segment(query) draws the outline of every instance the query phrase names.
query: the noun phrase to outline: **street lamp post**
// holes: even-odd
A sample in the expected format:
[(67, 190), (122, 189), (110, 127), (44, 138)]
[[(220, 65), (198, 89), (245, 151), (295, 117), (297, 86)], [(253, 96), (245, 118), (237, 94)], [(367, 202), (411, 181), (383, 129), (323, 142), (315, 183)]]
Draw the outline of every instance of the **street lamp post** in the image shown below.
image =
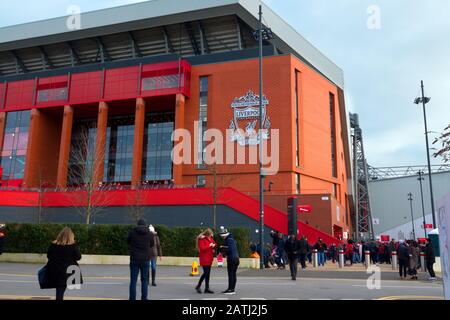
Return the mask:
[(422, 181), (425, 180), (423, 176), (424, 172), (423, 171), (419, 171), (418, 173), (419, 177), (418, 179), (420, 184), (421, 200), (423, 217), (423, 226), (424, 230), (425, 238), (427, 238), (426, 224), (425, 211), (424, 200), (423, 196), (423, 192)]
[(428, 133), (426, 111), (426, 104), (430, 102), (431, 98), (429, 97), (425, 97), (424, 90), (424, 84), (422, 80), (421, 82), (421, 89), (422, 97), (420, 98), (416, 98), (414, 102), (414, 103), (418, 105), (422, 102), (423, 108), (424, 122), (425, 128), (426, 146), (428, 166), (429, 183), (430, 189), (431, 204), (433, 223), (433, 228), (437, 228), (435, 213), (435, 207), (433, 190), (432, 183), (432, 175), (430, 155), (429, 142), (428, 137)]
[(264, 28), (262, 20), (263, 16), (262, 9), (262, 4), (259, 7), (259, 30), (256, 30), (254, 34), (259, 43), (259, 139), (259, 185), (260, 215), (260, 240), (259, 238), (260, 245), (260, 269), (264, 269), (263, 253), (264, 243), (264, 177), (265, 179), (263, 168), (263, 130), (263, 60), (263, 40), (268, 40), (273, 39), (273, 35), (270, 28)]
[(410, 202), (411, 218), (412, 223), (413, 239), (414, 240), (416, 239), (414, 223), (413, 208), (412, 203), (413, 199), (412, 197), (412, 193), (408, 193), (408, 199)]

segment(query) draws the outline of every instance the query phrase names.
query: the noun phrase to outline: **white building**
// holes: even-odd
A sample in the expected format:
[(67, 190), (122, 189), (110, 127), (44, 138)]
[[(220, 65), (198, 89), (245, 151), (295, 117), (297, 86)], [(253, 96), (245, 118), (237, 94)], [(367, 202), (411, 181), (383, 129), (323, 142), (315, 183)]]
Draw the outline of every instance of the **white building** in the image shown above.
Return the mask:
[[(412, 239), (412, 222), (410, 201), (408, 201), (408, 193), (412, 193), (412, 206), (414, 221), (414, 226), (416, 238), (425, 238), (425, 233), (423, 227), (423, 214), (421, 198), (420, 185), (417, 175), (399, 177), (373, 180), (369, 181), (369, 194), (370, 194), (373, 223), (375, 236), (387, 235), (395, 239)], [(435, 210), (438, 211), (437, 202), (450, 192), (450, 171), (432, 173), (433, 190), (436, 206)], [(431, 212), (431, 205), (428, 175), (424, 175), (424, 180), (422, 182), (426, 224), (432, 224), (433, 220)], [(438, 223), (438, 217), (436, 211), (436, 223)]]

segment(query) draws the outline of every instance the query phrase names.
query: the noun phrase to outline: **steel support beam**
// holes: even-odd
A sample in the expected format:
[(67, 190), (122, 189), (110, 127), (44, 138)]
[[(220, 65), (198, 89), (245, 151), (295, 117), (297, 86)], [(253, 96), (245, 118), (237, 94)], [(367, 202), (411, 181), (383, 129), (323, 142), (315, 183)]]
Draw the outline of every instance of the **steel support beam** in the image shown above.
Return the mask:
[(369, 191), (369, 175), (367, 163), (365, 156), (362, 132), (361, 128), (359, 127), (358, 114), (350, 114), (351, 121), (353, 144), (354, 181), (355, 185), (355, 196), (356, 218), (355, 234), (357, 242), (361, 240), (361, 238), (366, 238), (363, 240), (374, 239), (374, 234)]
[(163, 31), (165, 40), (166, 48), (166, 52), (169, 53), (174, 53), (175, 51), (169, 35), (167, 30), (165, 26), (162, 27)]
[(51, 61), (48, 55), (45, 50), (42, 46), (38, 46), (38, 48), (40, 51), (42, 57), (44, 68), (46, 70), (48, 65), (48, 68), (54, 68), (54, 66)]
[(22, 60), (18, 55), (15, 50), (11, 50), (10, 52), (14, 58), (16, 62), (16, 65), (19, 66), (23, 73), (28, 73), (29, 71)]
[(244, 44), (241, 27), (240, 20), (238, 16), (236, 15), (235, 17), (236, 23), (237, 30), (236, 28), (238, 43), (239, 50), (242, 50), (244, 48)]
[(100, 37), (96, 37), (95, 39), (99, 49), (101, 60), (102, 63), (106, 61), (110, 61), (111, 59), (108, 53), (106, 48), (103, 43)]
[(197, 42), (195, 38), (195, 34), (194, 34), (192, 26), (190, 22), (185, 22), (184, 25), (187, 32), (192, 46), (194, 51), (195, 55), (200, 55), (201, 53), (201, 52), (198, 46)]
[(211, 51), (210, 50), (206, 35), (205, 30), (201, 21), (198, 21), (198, 25), (200, 30), (201, 39), (202, 43), (202, 54), (210, 54)]
[(66, 42), (66, 43), (68, 47), (70, 52), (71, 62), (72, 67), (76, 65), (77, 64), (81, 64), (81, 60), (78, 54), (70, 42)]
[(131, 42), (132, 54), (133, 58), (140, 57), (142, 57), (143, 56), (141, 51), (138, 45), (132, 32), (130, 31), (128, 34), (130, 38)]

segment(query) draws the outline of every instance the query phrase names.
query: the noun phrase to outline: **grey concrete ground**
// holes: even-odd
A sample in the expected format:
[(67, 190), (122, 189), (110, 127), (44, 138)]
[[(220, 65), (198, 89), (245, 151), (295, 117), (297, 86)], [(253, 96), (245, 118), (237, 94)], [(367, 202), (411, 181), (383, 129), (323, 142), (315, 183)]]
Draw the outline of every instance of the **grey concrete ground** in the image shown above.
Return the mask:
[[(367, 286), (368, 275), (363, 268), (355, 268), (342, 271), (329, 269), (300, 271), (297, 281), (292, 281), (287, 270), (261, 270), (239, 269), (238, 274), (237, 294), (233, 296), (227, 296), (219, 293), (227, 287), (227, 278), (226, 269), (213, 268), (211, 279), (211, 287), (216, 293), (212, 295), (199, 294), (194, 291), (194, 287), (199, 278), (189, 276), (190, 268), (182, 267), (158, 267), (157, 276), (157, 287), (150, 287), (150, 299), (174, 299), (187, 300), (210, 299), (215, 300), (226, 299), (247, 300), (254, 299), (258, 300), (269, 299), (356, 299), (443, 299), (442, 281), (427, 282), (427, 274), (421, 273), (418, 281), (400, 280), (397, 273), (383, 267), (381, 274), (381, 288), (370, 290)], [(71, 290), (67, 292), (67, 299), (128, 299), (129, 271), (127, 266), (84, 265), (82, 269), (84, 281), (81, 290)], [(1, 263), (0, 268), (0, 299), (53, 299), (54, 290), (40, 290), (37, 281), (37, 272), (42, 265)], [(138, 283), (138, 298), (140, 287)]]

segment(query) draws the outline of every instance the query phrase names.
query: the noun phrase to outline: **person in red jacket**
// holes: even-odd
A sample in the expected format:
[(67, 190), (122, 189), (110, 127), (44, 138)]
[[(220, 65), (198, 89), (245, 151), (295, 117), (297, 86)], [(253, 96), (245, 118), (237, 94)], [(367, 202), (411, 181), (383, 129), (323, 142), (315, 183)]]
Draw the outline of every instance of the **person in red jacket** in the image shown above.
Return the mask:
[(197, 241), (197, 248), (199, 251), (200, 266), (201, 264), (203, 271), (197, 286), (195, 288), (198, 293), (202, 294), (201, 286), (205, 279), (205, 289), (204, 293), (214, 294), (214, 292), (210, 290), (209, 285), (211, 268), (214, 258), (214, 252), (217, 245), (213, 237), (213, 231), (208, 228), (198, 236)]

